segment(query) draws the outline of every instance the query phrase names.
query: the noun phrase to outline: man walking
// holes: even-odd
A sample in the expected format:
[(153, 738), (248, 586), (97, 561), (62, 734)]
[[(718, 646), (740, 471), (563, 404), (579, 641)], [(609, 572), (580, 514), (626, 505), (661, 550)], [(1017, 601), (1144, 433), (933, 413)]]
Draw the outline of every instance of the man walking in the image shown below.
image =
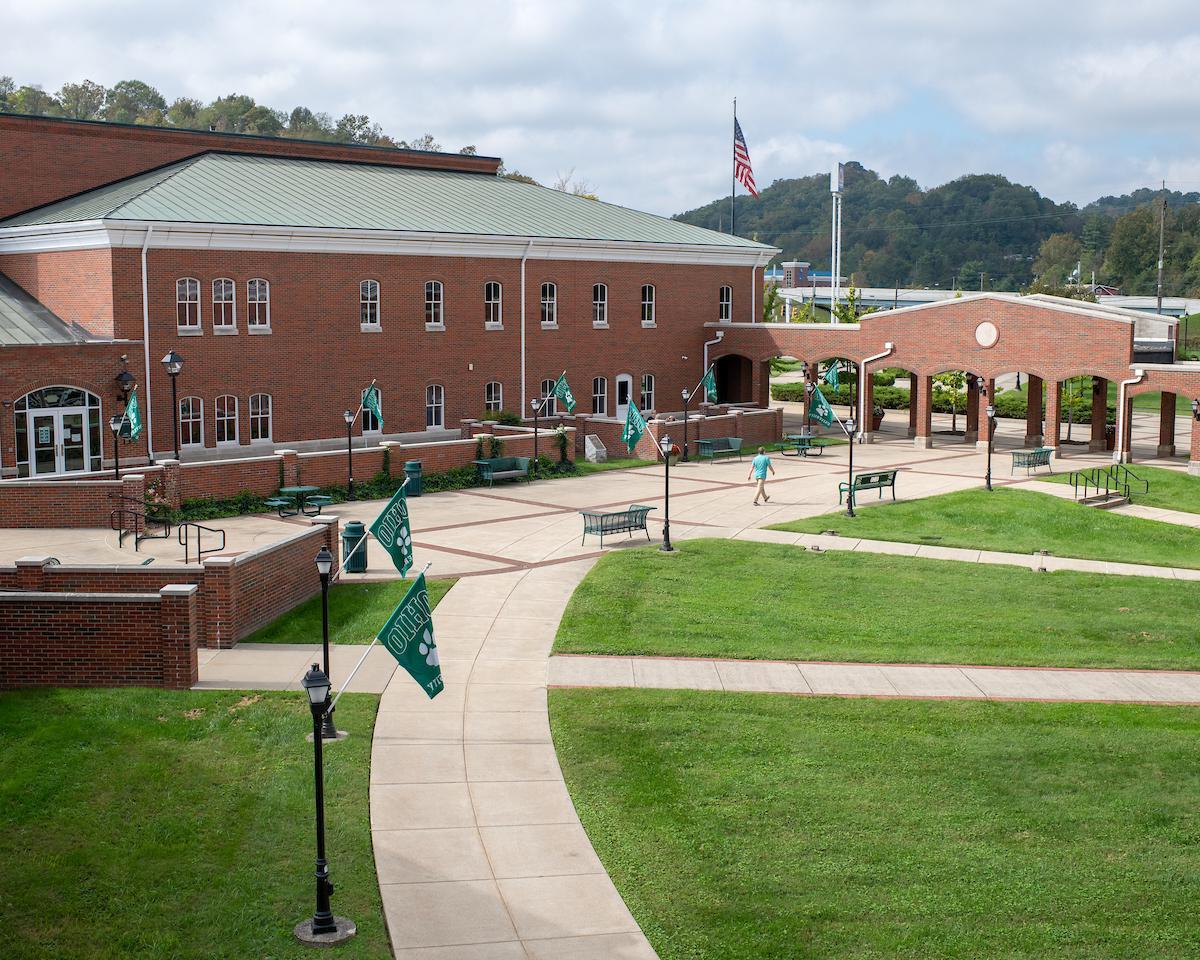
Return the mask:
[(770, 498), (766, 493), (765, 487), (768, 471), (773, 475), (775, 473), (770, 458), (766, 455), (764, 446), (759, 446), (756, 455), (752, 460), (750, 474), (747, 479), (754, 479), (756, 483), (753, 505), (758, 506), (760, 496), (764, 502), (769, 502)]

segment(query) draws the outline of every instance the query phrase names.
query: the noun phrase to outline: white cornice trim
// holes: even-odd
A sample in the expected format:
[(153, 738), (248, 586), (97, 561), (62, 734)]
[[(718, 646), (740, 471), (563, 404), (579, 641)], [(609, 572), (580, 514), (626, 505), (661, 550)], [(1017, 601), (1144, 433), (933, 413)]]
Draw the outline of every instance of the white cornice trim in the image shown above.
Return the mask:
[(555, 238), (497, 236), (346, 229), (96, 220), (85, 222), (24, 226), (0, 229), (0, 253), (36, 252), (107, 247), (142, 247), (148, 227), (154, 226), (152, 248), (246, 250), (283, 252), (380, 254), (385, 255), (521, 259), (532, 239), (531, 259), (607, 261), (741, 266), (754, 267), (779, 252), (773, 248), (720, 246)]

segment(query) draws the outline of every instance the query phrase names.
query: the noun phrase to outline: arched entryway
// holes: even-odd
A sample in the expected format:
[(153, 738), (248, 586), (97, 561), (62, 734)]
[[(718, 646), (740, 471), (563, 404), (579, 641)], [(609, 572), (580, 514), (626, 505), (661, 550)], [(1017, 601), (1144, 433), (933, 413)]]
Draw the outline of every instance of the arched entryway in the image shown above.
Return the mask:
[(16, 446), (17, 476), (22, 477), (36, 477), (100, 471), (102, 458), (100, 398), (78, 387), (59, 385), (32, 391), (13, 403)]
[(754, 401), (753, 386), (753, 365), (750, 358), (735, 353), (719, 357), (714, 364), (714, 374), (717, 384), (718, 397), (722, 403), (749, 403)]

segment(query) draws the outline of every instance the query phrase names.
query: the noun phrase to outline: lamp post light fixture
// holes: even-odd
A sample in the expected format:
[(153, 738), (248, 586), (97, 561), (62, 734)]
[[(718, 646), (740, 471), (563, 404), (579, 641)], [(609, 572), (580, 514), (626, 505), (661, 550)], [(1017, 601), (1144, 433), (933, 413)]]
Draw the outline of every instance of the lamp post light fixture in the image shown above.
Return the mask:
[(352, 447), (352, 429), (356, 416), (356, 412), (346, 409), (343, 414), (346, 427), (347, 443), (348, 499), (355, 500), (354, 491)]
[[(322, 546), (316, 556), (315, 561), (321, 584), (323, 667), (327, 679), (331, 678), (329, 645), (329, 614), (328, 599), (331, 574), (335, 559), (327, 546)], [(330, 703), (324, 714), (321, 735), (325, 740), (336, 740), (340, 737), (333, 721), (333, 709)]]
[(177, 378), (182, 368), (184, 362), (183, 357), (173, 350), (163, 357), (161, 362), (165, 368), (170, 378), (172, 393), (174, 458), (177, 462), (180, 457), (180, 421), (177, 397)]
[(986, 481), (985, 485), (988, 491), (992, 491), (992, 454), (996, 412), (996, 408), (993, 403), (989, 403), (986, 408), (986, 412), (988, 424), (987, 460)]
[(854, 480), (853, 467), (854, 438), (856, 426), (855, 418), (851, 415), (846, 421), (846, 428), (849, 438), (849, 453), (847, 503), (847, 516), (851, 518), (855, 517), (853, 485)]
[(688, 405), (691, 398), (691, 394), (685, 387), (681, 392), (683, 404), (683, 429), (684, 433), (683, 437), (682, 458), (682, 462), (689, 462), (688, 429)]
[(534, 446), (533, 473), (535, 477), (538, 476), (539, 466), (539, 455), (538, 451), (539, 441), (539, 419), (543, 401), (541, 398), (534, 398), (530, 400), (530, 405), (533, 412), (534, 422)]
[(117, 398), (124, 401), (129, 395), (135, 383), (135, 378), (127, 370), (123, 370), (115, 378), (120, 390), (120, 396)]
[(300, 923), (294, 929), (295, 937), (305, 943), (327, 945), (344, 941), (355, 935), (356, 929), (354, 922), (334, 916), (331, 910), (330, 899), (334, 889), (329, 879), (328, 861), (326, 857), (323, 776), (323, 739), (321, 735), (322, 719), (326, 711), (331, 685), (328, 677), (315, 662), (300, 682), (308, 697), (313, 723), (315, 803), (316, 843), (316, 909), (311, 918)]
[(660, 549), (663, 552), (674, 552), (670, 539), (669, 524), (669, 481), (670, 455), (672, 448), (670, 437), (664, 434), (659, 440), (659, 448), (662, 454), (664, 462), (664, 516), (663, 543)]
[(120, 439), (120, 433), (124, 420), (124, 415), (115, 415), (110, 418), (109, 424), (113, 437), (114, 459), (114, 479), (120, 479), (119, 447)]
[(804, 385), (805, 395), (805, 408), (806, 414), (801, 429), (801, 436), (811, 436), (812, 432), (811, 422), (812, 406), (812, 400), (817, 388), (815, 383), (807, 379), (807, 375), (805, 375)]

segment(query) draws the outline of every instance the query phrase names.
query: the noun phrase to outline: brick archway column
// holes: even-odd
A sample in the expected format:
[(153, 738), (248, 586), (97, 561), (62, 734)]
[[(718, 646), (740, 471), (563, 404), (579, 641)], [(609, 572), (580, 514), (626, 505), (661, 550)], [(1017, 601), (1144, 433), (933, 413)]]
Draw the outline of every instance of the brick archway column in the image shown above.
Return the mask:
[(908, 411), (909, 415), (908, 436), (910, 439), (916, 437), (917, 433), (918, 417), (918, 396), (921, 392), (920, 379), (915, 373), (910, 372), (909, 379), (909, 390), (910, 394)]
[(1102, 452), (1106, 450), (1107, 402), (1108, 380), (1104, 378), (1092, 376), (1091, 431), (1088, 449), (1092, 452)]
[(975, 409), (975, 415), (977, 427), (977, 432), (975, 440), (976, 450), (986, 451), (988, 444), (988, 434), (987, 406), (994, 401), (996, 391), (995, 378), (985, 380), (986, 390), (986, 395), (980, 391), (976, 390)]
[(1120, 419), (1123, 425), (1122, 436), (1118, 437), (1119, 458), (1117, 458), (1119, 462), (1132, 462), (1132, 417), (1133, 413), (1132, 396), (1127, 393), (1124, 405), (1124, 409)]
[(920, 380), (920, 388), (917, 398), (917, 431), (914, 437), (914, 447), (926, 449), (932, 446), (932, 376), (922, 376)]
[(1053, 448), (1053, 457), (1057, 459), (1060, 455), (1061, 417), (1061, 402), (1062, 386), (1060, 381), (1046, 381), (1045, 429), (1041, 445)]
[(1036, 447), (1042, 445), (1043, 435), (1043, 381), (1041, 377), (1030, 374), (1028, 378), (1028, 396), (1025, 443), (1025, 447)]
[(1171, 457), (1175, 455), (1175, 443), (1176, 393), (1163, 391), (1161, 394), (1159, 435), (1157, 451), (1157, 457)]
[(1191, 425), (1189, 462), (1188, 467), (1188, 474), (1194, 476), (1200, 476), (1200, 421), (1193, 418)]
[[(806, 383), (814, 384), (818, 384), (818, 364), (814, 363), (805, 363), (805, 371)], [(809, 417), (811, 410), (811, 406), (810, 401), (806, 398), (803, 403), (804, 421), (804, 425), (811, 425)]]
[(967, 372), (966, 424), (965, 426), (964, 443), (978, 443), (980, 423), (986, 414), (981, 415), (980, 397), (976, 375)]
[(873, 443), (873, 420), (874, 390), (873, 373), (869, 370), (864, 373), (862, 396), (859, 407), (862, 413), (862, 422), (861, 426), (862, 436), (862, 442)]

